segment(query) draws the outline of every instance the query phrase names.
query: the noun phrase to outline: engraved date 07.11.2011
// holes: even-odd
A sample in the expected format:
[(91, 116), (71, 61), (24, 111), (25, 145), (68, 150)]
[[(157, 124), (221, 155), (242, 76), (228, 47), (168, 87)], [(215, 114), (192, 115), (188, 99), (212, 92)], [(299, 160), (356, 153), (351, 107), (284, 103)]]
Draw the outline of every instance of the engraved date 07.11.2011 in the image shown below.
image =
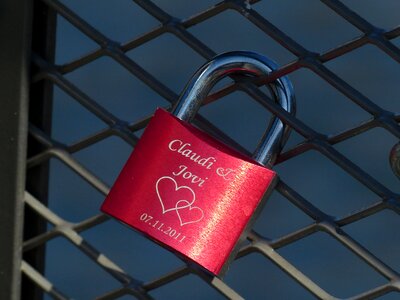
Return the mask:
[(141, 221), (154, 228), (162, 232), (172, 238), (180, 242), (183, 242), (186, 237), (186, 236), (181, 234), (181, 233), (169, 226), (167, 226), (163, 223), (158, 220), (154, 219), (152, 216), (147, 214), (148, 213), (143, 213), (140, 217), (140, 221)]

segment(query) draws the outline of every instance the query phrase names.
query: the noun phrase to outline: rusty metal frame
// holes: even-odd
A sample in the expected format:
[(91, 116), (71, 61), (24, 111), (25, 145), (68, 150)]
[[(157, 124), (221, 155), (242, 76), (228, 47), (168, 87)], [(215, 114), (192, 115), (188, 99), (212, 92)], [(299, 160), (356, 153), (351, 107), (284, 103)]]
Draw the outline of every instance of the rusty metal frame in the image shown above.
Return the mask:
[(23, 232), (23, 202), (25, 186), (26, 154), (28, 118), (29, 65), (31, 21), (31, 5), (29, 1), (17, 0), (6, 0), (1, 3), (0, 35), (8, 46), (0, 48), (0, 99), (1, 103), (0, 116), (0, 139), (2, 143), (0, 150), (0, 238), (0, 299), (19, 299), (21, 276), (20, 271), (22, 250)]

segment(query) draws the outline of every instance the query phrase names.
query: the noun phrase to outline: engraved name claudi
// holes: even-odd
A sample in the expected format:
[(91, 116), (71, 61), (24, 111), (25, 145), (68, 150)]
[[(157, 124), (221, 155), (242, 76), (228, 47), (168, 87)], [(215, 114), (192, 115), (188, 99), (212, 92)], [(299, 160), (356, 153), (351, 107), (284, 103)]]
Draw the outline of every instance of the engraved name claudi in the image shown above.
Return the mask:
[[(192, 145), (179, 139), (173, 139), (168, 145), (169, 150), (177, 153), (191, 161), (206, 169), (211, 170), (218, 160), (214, 156), (204, 156), (194, 151), (191, 147)], [(178, 177), (180, 176), (185, 179), (190, 181), (191, 183), (202, 187), (204, 183), (209, 179), (206, 177), (202, 178), (190, 171), (187, 165), (182, 164), (178, 166), (178, 170), (172, 172), (173, 175)], [(218, 167), (215, 171), (218, 176), (222, 177), (226, 180), (233, 180), (235, 176), (235, 171), (230, 168)]]
[[(199, 154), (195, 152), (190, 148), (191, 144), (190, 143), (186, 143), (178, 139), (170, 141), (168, 147), (171, 151), (176, 152), (197, 164), (202, 167), (206, 169), (211, 169), (212, 165), (217, 161), (216, 158), (211, 156), (207, 157), (203, 157)], [(177, 177), (181, 176), (183, 178), (200, 187), (202, 187), (206, 180), (208, 180), (208, 177), (202, 178), (199, 176), (188, 170), (188, 166), (184, 165), (180, 165), (177, 171), (173, 171), (172, 174)]]
[(185, 143), (182, 141), (178, 139), (174, 140), (169, 143), (169, 149), (172, 151), (176, 151), (183, 156), (193, 161), (201, 166), (206, 168), (207, 169), (211, 169), (211, 166), (216, 162), (216, 158), (211, 156), (212, 157), (203, 157), (199, 154), (195, 152), (190, 148), (191, 144), (189, 143)]

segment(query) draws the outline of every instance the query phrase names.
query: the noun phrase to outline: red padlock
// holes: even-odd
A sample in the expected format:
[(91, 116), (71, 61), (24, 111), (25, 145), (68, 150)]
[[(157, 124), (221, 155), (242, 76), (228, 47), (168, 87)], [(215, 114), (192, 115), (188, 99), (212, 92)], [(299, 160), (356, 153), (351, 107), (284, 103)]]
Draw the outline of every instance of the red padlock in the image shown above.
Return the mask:
[[(205, 97), (216, 82), (227, 75), (239, 73), (256, 76), (266, 75), (274, 69), (274, 63), (262, 56), (249, 52), (230, 52), (218, 56), (198, 70), (189, 82), (173, 110), (172, 114), (158, 108), (103, 204), (101, 210), (137, 230), (156, 242), (179, 255), (196, 263), (215, 275), (222, 275), (231, 259), (235, 256), (240, 243), (246, 236), (248, 230), (266, 198), (272, 190), (277, 177), (275, 172), (265, 167), (272, 165), (288, 134), (288, 130), (280, 120), (275, 118), (266, 132), (252, 159), (218, 141), (189, 123), (196, 113)], [(268, 85), (277, 102), (288, 112), (294, 112), (294, 98), (290, 82), (284, 77)]]

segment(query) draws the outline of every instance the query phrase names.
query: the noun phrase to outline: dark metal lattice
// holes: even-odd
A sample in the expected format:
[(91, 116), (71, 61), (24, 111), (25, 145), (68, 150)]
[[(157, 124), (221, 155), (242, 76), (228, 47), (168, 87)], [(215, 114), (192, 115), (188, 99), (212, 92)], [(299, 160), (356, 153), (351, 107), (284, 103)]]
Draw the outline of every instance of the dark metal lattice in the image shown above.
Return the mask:
[[(168, 32), (174, 35), (207, 60), (217, 54), (194, 36), (187, 29), (227, 10), (235, 11), (292, 53), (297, 59), (273, 72), (268, 77), (256, 80), (237, 78), (234, 84), (229, 84), (206, 98), (205, 105), (217, 100), (237, 90), (242, 90), (272, 113), (276, 115), (303, 137), (304, 141), (278, 156), (278, 164), (311, 150), (317, 150), (378, 196), (377, 202), (343, 217), (333, 217), (325, 214), (281, 180), (275, 189), (315, 221), (312, 224), (276, 239), (270, 240), (253, 231), (248, 238), (251, 243), (240, 250), (239, 257), (258, 252), (277, 265), (316, 297), (323, 299), (337, 298), (319, 286), (274, 250), (295, 242), (318, 231), (326, 232), (349, 249), (388, 280), (385, 284), (351, 297), (351, 299), (372, 299), (391, 292), (400, 292), (400, 274), (372, 254), (344, 231), (342, 227), (387, 209), (400, 213), (400, 196), (390, 190), (335, 149), (334, 145), (377, 127), (381, 127), (400, 139), (400, 116), (383, 109), (324, 66), (325, 63), (367, 44), (374, 45), (396, 61), (400, 63), (400, 49), (390, 41), (400, 35), (400, 26), (390, 30), (377, 28), (337, 0), (320, 0), (327, 6), (362, 32), (361, 36), (324, 53), (312, 53), (296, 42), (258, 13), (252, 6), (256, 1), (227, 0), (219, 3), (194, 16), (181, 20), (170, 15), (148, 0), (137, 0), (133, 1), (162, 24), (137, 38), (126, 43), (120, 44), (110, 39), (94, 28), (77, 14), (57, 0), (41, 0), (50, 9), (63, 17), (98, 45), (98, 49), (63, 65), (58, 65), (33, 52), (33, 64), (39, 70), (33, 75), (32, 85), (45, 81), (57, 86), (108, 125), (106, 129), (97, 132), (69, 145), (53, 140), (44, 131), (33, 125), (29, 129), (30, 134), (44, 149), (28, 159), (28, 169), (48, 162), (53, 157), (61, 161), (103, 194), (107, 194), (109, 187), (77, 161), (71, 155), (111, 136), (118, 136), (134, 147), (138, 139), (135, 133), (145, 127), (151, 116), (139, 121), (128, 122), (117, 118), (69, 81), (65, 75), (103, 56), (110, 57), (170, 103), (177, 101), (178, 95), (142, 68), (126, 55), (127, 52)], [(302, 68), (307, 68), (323, 79), (370, 115), (371, 119), (337, 134), (327, 136), (319, 133), (283, 110), (257, 86), (291, 73)], [(25, 251), (31, 250), (58, 236), (66, 238), (121, 283), (121, 287), (99, 297), (99, 299), (114, 299), (130, 293), (140, 299), (150, 299), (149, 292), (191, 273), (203, 279), (227, 298), (241, 299), (240, 295), (220, 279), (211, 277), (187, 266), (172, 271), (149, 282), (143, 282), (133, 277), (87, 242), (79, 233), (108, 220), (105, 215), (97, 215), (78, 223), (71, 223), (57, 215), (28, 191), (25, 195), (25, 204), (54, 227), (26, 240), (23, 245)], [(39, 287), (56, 299), (69, 299), (69, 297), (56, 289), (42, 274), (25, 261), (22, 262), (22, 272)], [(245, 152), (243, 148), (198, 114), (194, 124)]]

